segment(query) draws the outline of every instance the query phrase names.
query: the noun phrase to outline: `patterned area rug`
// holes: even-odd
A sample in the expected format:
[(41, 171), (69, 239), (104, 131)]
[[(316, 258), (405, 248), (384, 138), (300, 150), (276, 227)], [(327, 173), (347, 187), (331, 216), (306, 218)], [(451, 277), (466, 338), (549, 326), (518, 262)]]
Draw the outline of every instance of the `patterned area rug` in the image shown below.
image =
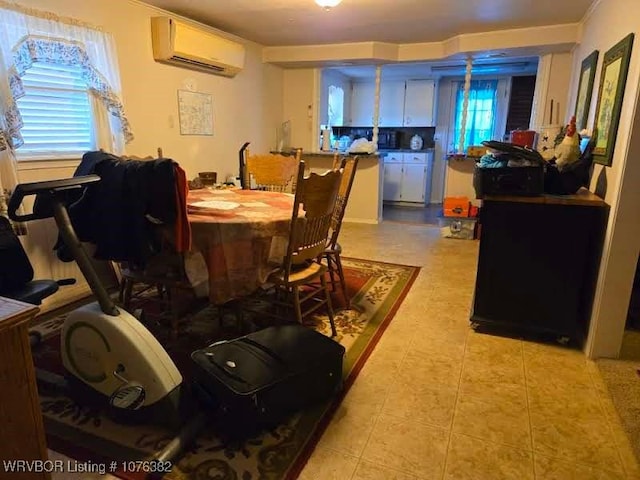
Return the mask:
[[(208, 429), (163, 478), (171, 480), (186, 479), (244, 480), (296, 478), (307, 460), (336, 408), (391, 320), (419, 272), (420, 268), (344, 258), (346, 281), (353, 308), (346, 309), (339, 293), (333, 295), (336, 312), (337, 339), (347, 350), (344, 362), (344, 388), (340, 397), (295, 414), (278, 427), (242, 441), (226, 442), (215, 434), (214, 429)], [(101, 410), (79, 405), (61, 393), (46, 392), (41, 389), (41, 404), (50, 448), (73, 458), (109, 465), (112, 461), (143, 460), (164, 447), (173, 436), (171, 431), (158, 427), (142, 425), (125, 425), (113, 422)], [(177, 365), (187, 384), (191, 374), (190, 352), (220, 339), (231, 338), (247, 333), (247, 329), (256, 329), (255, 325), (238, 325), (235, 316), (222, 315), (213, 307), (204, 307), (182, 321), (178, 337), (172, 340), (166, 327), (148, 317), (145, 324), (159, 339)], [(62, 374), (59, 353), (59, 329), (64, 319), (63, 314), (35, 326), (46, 338), (33, 354), (37, 369)], [(330, 336), (329, 322), (325, 314), (319, 313), (310, 319), (309, 326)], [(131, 475), (117, 470), (116, 475), (122, 478), (144, 478), (144, 475)]]

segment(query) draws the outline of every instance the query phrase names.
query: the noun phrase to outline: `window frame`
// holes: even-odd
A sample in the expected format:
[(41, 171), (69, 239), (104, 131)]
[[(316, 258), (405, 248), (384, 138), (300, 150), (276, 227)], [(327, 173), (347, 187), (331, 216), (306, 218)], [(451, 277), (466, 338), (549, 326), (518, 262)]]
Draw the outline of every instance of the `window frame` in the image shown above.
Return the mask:
[[(96, 130), (96, 116), (91, 89), (81, 77), (80, 72), (80, 67), (75, 67), (74, 78), (75, 83), (80, 79), (83, 84), (84, 88), (78, 88), (77, 83), (60, 87), (42, 86), (35, 87), (29, 84), (29, 80), (24, 77), (34, 70), (30, 68), (25, 71), (22, 77), (23, 81), (23, 87), (25, 94), (16, 100), (16, 104), (25, 124), (25, 115), (20, 105), (21, 101), (35, 89), (40, 92), (51, 92), (58, 90), (65, 92), (84, 92), (87, 101), (85, 105), (88, 109), (87, 120), (88, 118), (89, 141), (88, 145), (77, 150), (78, 151), (51, 150), (44, 152), (25, 152), (25, 147), (29, 147), (26, 138), (24, 144), (15, 150), (15, 155), (17, 162), (27, 163), (30, 162), (40, 162), (80, 160), (86, 151), (95, 150), (97, 145)], [(33, 66), (40, 66), (43, 64), (61, 67), (63, 71), (69, 71), (69, 66), (58, 63), (46, 61), (33, 62)]]

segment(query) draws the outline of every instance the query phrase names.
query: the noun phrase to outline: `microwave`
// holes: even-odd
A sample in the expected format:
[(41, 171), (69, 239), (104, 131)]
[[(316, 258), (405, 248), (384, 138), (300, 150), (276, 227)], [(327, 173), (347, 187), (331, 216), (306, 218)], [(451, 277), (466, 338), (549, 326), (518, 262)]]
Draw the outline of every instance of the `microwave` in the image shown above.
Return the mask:
[(398, 134), (394, 130), (390, 132), (379, 132), (378, 137), (378, 149), (398, 149)]

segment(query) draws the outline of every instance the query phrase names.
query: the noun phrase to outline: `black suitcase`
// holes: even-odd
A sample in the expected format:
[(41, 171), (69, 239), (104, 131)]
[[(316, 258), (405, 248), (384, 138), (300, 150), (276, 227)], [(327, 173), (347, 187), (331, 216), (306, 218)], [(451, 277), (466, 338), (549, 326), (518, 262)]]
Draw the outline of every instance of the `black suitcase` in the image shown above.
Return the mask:
[(191, 356), (194, 362), (194, 386), (215, 409), (215, 418), (226, 434), (243, 436), (280, 423), (297, 410), (329, 398), (342, 389), (342, 367), (345, 348), (330, 338), (307, 327), (297, 324), (271, 327), (230, 341), (220, 342), (193, 352)]

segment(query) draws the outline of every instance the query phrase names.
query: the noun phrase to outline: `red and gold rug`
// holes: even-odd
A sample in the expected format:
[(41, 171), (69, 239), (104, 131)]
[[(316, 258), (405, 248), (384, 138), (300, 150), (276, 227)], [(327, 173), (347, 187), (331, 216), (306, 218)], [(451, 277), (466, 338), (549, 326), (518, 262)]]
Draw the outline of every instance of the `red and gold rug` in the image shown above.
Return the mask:
[[(244, 480), (296, 478), (303, 467), (334, 412), (404, 299), (419, 271), (416, 267), (344, 258), (346, 280), (353, 307), (345, 310), (340, 293), (333, 295), (336, 312), (337, 340), (346, 347), (344, 388), (340, 397), (296, 414), (276, 428), (240, 442), (226, 443), (211, 430), (203, 434), (163, 478), (171, 480), (240, 479)], [(155, 426), (125, 425), (114, 423), (98, 410), (79, 405), (64, 395), (41, 392), (41, 402), (49, 448), (73, 458), (109, 465), (112, 461), (143, 460), (164, 447), (173, 435), (167, 430)], [(147, 318), (148, 326), (157, 336), (178, 367), (187, 382), (190, 377), (190, 352), (222, 338), (238, 336), (238, 325), (220, 317), (214, 308), (205, 307), (182, 322), (179, 335), (172, 341), (165, 326), (155, 325), (151, 317)], [(59, 352), (59, 329), (64, 319), (62, 315), (40, 323), (36, 328), (45, 335), (45, 341), (32, 353), (38, 369), (62, 374)], [(310, 326), (330, 336), (328, 317), (320, 313), (311, 319)], [(124, 478), (145, 478), (139, 475), (131, 476), (119, 471), (113, 473)]]

